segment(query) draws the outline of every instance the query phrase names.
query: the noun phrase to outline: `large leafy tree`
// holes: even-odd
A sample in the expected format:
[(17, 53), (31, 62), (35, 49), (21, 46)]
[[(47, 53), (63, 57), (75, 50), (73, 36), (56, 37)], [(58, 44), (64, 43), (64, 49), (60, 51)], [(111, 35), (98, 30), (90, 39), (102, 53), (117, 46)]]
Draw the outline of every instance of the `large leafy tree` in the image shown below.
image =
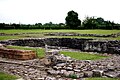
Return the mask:
[(65, 18), (66, 22), (66, 24), (69, 28), (73, 29), (77, 29), (81, 24), (81, 20), (78, 19), (78, 13), (73, 11), (74, 10), (70, 11), (67, 13), (67, 17)]
[(82, 23), (85, 29), (92, 29), (96, 28), (98, 24), (96, 19), (93, 17), (86, 17), (86, 19), (82, 22), (84, 23)]
[[(111, 22), (109, 21), (105, 21), (103, 18), (99, 17), (98, 18), (92, 17), (86, 17), (82, 24), (85, 29), (107, 29), (107, 28), (111, 29)], [(114, 24), (113, 23), (113, 25), (114, 25)]]
[(92, 17), (86, 17), (82, 24), (85, 29), (119, 29), (118, 25), (113, 22), (109, 21), (105, 21), (103, 18), (99, 17), (98, 18)]

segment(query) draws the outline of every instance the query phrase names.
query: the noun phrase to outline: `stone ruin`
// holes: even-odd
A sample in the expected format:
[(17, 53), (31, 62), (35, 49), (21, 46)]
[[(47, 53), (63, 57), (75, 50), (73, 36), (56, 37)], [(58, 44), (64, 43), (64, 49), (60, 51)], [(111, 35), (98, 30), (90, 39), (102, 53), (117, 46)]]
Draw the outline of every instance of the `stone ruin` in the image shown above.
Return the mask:
[[(26, 39), (12, 40), (0, 41), (1, 44), (10, 45), (24, 46), (37, 47), (44, 47), (46, 48), (49, 46), (50, 46), (49, 48), (53, 47), (61, 49), (64, 48), (79, 49), (77, 50), (88, 52), (92, 52), (107, 53), (116, 54), (120, 54), (120, 41), (116, 40), (104, 40), (100, 41), (102, 40), (85, 39), (69, 38), (34, 38), (36, 39), (32, 38), (34, 39)], [(0, 48), (1, 53), (0, 54), (3, 57), (8, 57), (5, 55), (9, 55), (8, 58), (19, 59), (25, 60), (30, 59), (36, 58), (36, 53), (34, 51), (14, 50), (2, 48)], [(51, 53), (52, 55), (48, 58), (55, 61), (56, 56), (55, 58), (56, 53), (59, 53), (59, 50), (48, 50), (46, 49), (46, 53)], [(47, 44), (47, 47), (44, 46), (46, 46), (46, 45)], [(54, 57), (51, 56), (55, 55), (54, 56)], [(58, 61), (60, 61), (59, 58)], [(46, 57), (48, 57), (47, 55)]]
[(4, 47), (0, 47), (0, 57), (5, 58), (13, 59), (22, 60), (27, 60), (36, 58), (37, 56), (35, 51), (27, 50), (22, 50), (12, 49), (8, 49)]
[(60, 77), (70, 77), (74, 75), (75, 75), (75, 78), (78, 79), (92, 77), (105, 77), (116, 78), (120, 78), (120, 65), (118, 61), (120, 60), (119, 56), (114, 56), (111, 58), (104, 59), (96, 61), (86, 60), (76, 60), (71, 58), (67, 56), (62, 55), (64, 54), (59, 54), (59, 50), (50, 50), (48, 47), (50, 46), (46, 46), (46, 57), (49, 61), (51, 63), (47, 64), (47, 66), (50, 65), (51, 67), (51, 69), (48, 69), (47, 72), (48, 74), (53, 75), (55, 76), (60, 75)]
[(66, 48), (77, 49), (83, 51), (93, 52), (106, 53), (116, 54), (120, 54), (120, 41), (118, 40), (101, 40), (89, 39), (85, 39), (69, 38), (34, 38), (36, 39), (32, 38), (34, 39), (26, 39), (12, 40), (0, 41), (1, 44), (13, 45), (22, 46), (38, 47), (44, 47), (45, 45), (45, 43), (50, 46), (54, 46), (62, 48)]
[(96, 37), (118, 37), (120, 34), (120, 33), (112, 34), (83, 34), (71, 32), (71, 33), (57, 32), (53, 32), (49, 33), (46, 33), (43, 35), (48, 36), (83, 36)]
[[(59, 78), (65, 77), (69, 77), (73, 75), (75, 75), (77, 79), (89, 77), (107, 77), (116, 78), (120, 78), (120, 63), (119, 65), (120, 56), (114, 56), (111, 58), (104, 59), (96, 61), (86, 60), (76, 60), (69, 57), (65, 56), (61, 54), (59, 54), (59, 49), (57, 50), (49, 49), (48, 47), (54, 46), (65, 47), (76, 49), (80, 49), (82, 51), (90, 51), (103, 52), (118, 53), (119, 55), (119, 49), (120, 41), (100, 41), (89, 39), (71, 39), (72, 38), (65, 39), (61, 38), (59, 39), (53, 38), (49, 38), (45, 40), (45, 44), (43, 41), (43, 39), (25, 39), (5, 41), (1, 41), (1, 43), (15, 45), (28, 46), (37, 47), (41, 47), (45, 46), (46, 50), (46, 60), (49, 62), (44, 64), (48, 67), (51, 66), (49, 67), (51, 68), (46, 70), (47, 74), (54, 76), (54, 77), (59, 75)], [(53, 80), (59, 80), (57, 79), (50, 79)], [(45, 45), (46, 42), (49, 45)], [(40, 61), (35, 62), (38, 64), (39, 62)], [(60, 80), (64, 80), (66, 79), (62, 79)], [(38, 71), (40, 70), (35, 70)]]

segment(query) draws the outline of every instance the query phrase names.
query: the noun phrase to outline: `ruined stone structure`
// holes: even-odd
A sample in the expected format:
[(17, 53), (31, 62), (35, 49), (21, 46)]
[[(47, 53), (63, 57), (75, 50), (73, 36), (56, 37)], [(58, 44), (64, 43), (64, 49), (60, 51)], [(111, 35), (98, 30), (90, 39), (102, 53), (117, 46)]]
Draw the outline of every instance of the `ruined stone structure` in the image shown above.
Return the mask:
[[(112, 57), (100, 60), (90, 61), (92, 60), (76, 60), (69, 57), (62, 55), (64, 54), (59, 54), (59, 49), (58, 51), (56, 50), (49, 51), (48, 47), (51, 46), (55, 48), (58, 47), (64, 48), (63, 47), (75, 49), (78, 49), (82, 51), (99, 52), (103, 52), (120, 54), (120, 41), (115, 40), (109, 41), (111, 40), (105, 40), (99, 41), (101, 40), (86, 39), (68, 38), (49, 38), (43, 39), (22, 39), (16, 40), (0, 41), (0, 43), (4, 44), (13, 45), (25, 46), (38, 47), (44, 47), (46, 48), (46, 57), (51, 61), (46, 63), (45, 60), (40, 59), (24, 61), (19, 63), (16, 61), (15, 63), (17, 64), (12, 64), (9, 60), (7, 61), (0, 60), (0, 69), (2, 69), (7, 72), (17, 75), (21, 76), (22, 77), (26, 80), (41, 80), (39, 79), (46, 80), (66, 80), (66, 78), (70, 79), (72, 75), (76, 75), (76, 79), (81, 79), (89, 77), (103, 77), (120, 78), (120, 56), (118, 55), (113, 55)], [(14, 50), (10, 49), (6, 49), (1, 47), (0, 50), (0, 55), (1, 57), (5, 57), (17, 59), (22, 59), (22, 60), (35, 58), (36, 56), (35, 54), (31, 54), (35, 52), (28, 51)], [(46, 47), (45, 47), (45, 43), (47, 44)], [(25, 53), (24, 54), (24, 55), (21, 54)], [(42, 64), (42, 68), (41, 66)]]
[(36, 58), (36, 53), (34, 51), (28, 50), (21, 50), (13, 49), (9, 49), (1, 47), (0, 50), (0, 57), (14, 59), (23, 60), (27, 60)]
[(96, 37), (118, 37), (120, 34), (120, 33), (112, 34), (83, 34), (71, 32), (71, 33), (58, 32), (53, 32), (49, 33), (45, 33), (44, 35), (49, 36), (83, 36)]
[(120, 41), (118, 40), (102, 40), (102, 41), (100, 40), (86, 39), (70, 38), (44, 38), (46, 39), (42, 38), (38, 38), (36, 39), (26, 39), (12, 40), (4, 41), (0, 41), (0, 43), (5, 44), (14, 45), (23, 46), (38, 47), (43, 47), (45, 46), (45, 42), (48, 46), (52, 46), (65, 47), (74, 49), (78, 49), (82, 51), (96, 52), (107, 53), (111, 53), (120, 54)]

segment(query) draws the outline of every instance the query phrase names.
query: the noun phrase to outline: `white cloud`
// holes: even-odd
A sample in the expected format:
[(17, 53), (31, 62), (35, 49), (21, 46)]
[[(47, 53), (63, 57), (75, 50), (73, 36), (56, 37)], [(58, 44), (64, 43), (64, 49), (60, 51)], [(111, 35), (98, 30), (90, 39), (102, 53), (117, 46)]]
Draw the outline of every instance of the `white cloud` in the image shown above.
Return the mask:
[(67, 14), (68, 11), (73, 10), (77, 12), (78, 12), (79, 16), (80, 19), (84, 19), (84, 18), (86, 15), (91, 16), (96, 16), (105, 18), (105, 19), (113, 21), (118, 22), (120, 23), (119, 16), (120, 18), (119, 13), (120, 15), (119, 9), (120, 5), (119, 4), (119, 0), (0, 0), (0, 22), (6, 22), (11, 23), (9, 22), (15, 23), (13, 22), (20, 23), (18, 22), (25, 23), (35, 23), (40, 22), (44, 23), (52, 21), (54, 23), (56, 23), (65, 22), (65, 18)]

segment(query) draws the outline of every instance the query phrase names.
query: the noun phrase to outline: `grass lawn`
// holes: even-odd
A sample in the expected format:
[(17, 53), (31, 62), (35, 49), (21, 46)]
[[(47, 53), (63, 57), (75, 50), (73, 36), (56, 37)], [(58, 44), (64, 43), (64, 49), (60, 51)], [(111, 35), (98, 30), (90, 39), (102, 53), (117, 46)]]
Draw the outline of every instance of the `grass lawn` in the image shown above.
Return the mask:
[[(93, 60), (106, 58), (106, 56), (103, 56), (95, 54), (91, 54), (83, 52), (73, 52), (65, 51), (61, 51), (60, 53), (65, 55), (66, 56), (71, 56), (69, 57), (74, 58), (80, 60)], [(19, 46), (7, 46), (7, 48), (15, 49), (26, 50), (32, 50), (36, 51), (37, 54), (39, 58), (44, 57), (45, 56), (45, 52), (43, 48), (31, 48)]]
[(96, 78), (92, 77), (94, 78), (87, 78), (84, 80), (120, 80), (120, 79), (116, 78)]
[(19, 78), (13, 75), (11, 75), (4, 73), (0, 72), (0, 80), (15, 80)]
[(88, 37), (74, 36), (43, 36), (42, 34), (42, 36), (38, 34), (33, 34), (35, 35), (31, 34), (33, 35), (28, 34), (30, 35), (15, 36), (0, 36), (0, 40), (7, 40), (16, 39), (29, 38), (46, 38), (44, 37), (51, 38), (82, 38), (89, 39), (93, 39), (106, 40), (120, 40), (120, 36), (115, 38), (109, 37), (104, 38), (102, 37)]
[(70, 56), (72, 58), (80, 60), (95, 60), (100, 59), (107, 58), (107, 56), (103, 56), (95, 54), (91, 54), (84, 52), (73, 52), (65, 51), (61, 51), (61, 54), (64, 54), (66, 56)]
[(89, 39), (93, 39), (106, 40), (120, 40), (120, 37), (112, 38), (114, 37), (104, 37), (106, 38), (102, 37), (89, 37), (77, 36), (51, 36), (51, 37), (55, 38), (53, 37), (58, 38), (78, 38)]
[(10, 29), (12, 30), (0, 30), (0, 33), (5, 33), (9, 34), (18, 33), (38, 33), (51, 32), (72, 32), (84, 34), (111, 34), (120, 32), (120, 30), (51, 30), (37, 29), (30, 29), (26, 30), (18, 29), (14, 30)]
[(38, 57), (41, 58), (45, 56), (45, 52), (44, 49), (40, 48), (29, 48), (31, 47), (27, 48), (29, 47), (16, 46), (8, 46), (6, 47), (10, 49), (14, 49), (27, 50), (32, 50), (36, 52)]
[[(112, 34), (120, 32), (120, 30), (48, 30), (34, 29), (25, 30), (19, 29), (15, 29), (17, 30), (0, 30), (0, 33), (13, 34), (18, 33), (21, 35), (13, 35), (9, 36), (11, 35), (7, 36), (0, 36), (0, 40), (16, 39), (23, 38), (33, 38), (48, 37), (58, 37), (62, 38), (60, 37), (65, 38), (86, 38), (101, 39), (107, 39), (116, 40), (120, 40), (120, 37), (114, 38), (109, 38), (95, 37), (89, 37), (75, 36), (44, 36), (44, 33), (57, 32), (61, 32), (68, 33), (69, 31), (69, 33), (73, 32), (73, 33), (88, 34)], [(22, 34), (23, 33), (25, 34)]]
[(25, 37), (19, 36), (0, 36), (0, 40), (7, 40), (18, 39), (23, 38)]

